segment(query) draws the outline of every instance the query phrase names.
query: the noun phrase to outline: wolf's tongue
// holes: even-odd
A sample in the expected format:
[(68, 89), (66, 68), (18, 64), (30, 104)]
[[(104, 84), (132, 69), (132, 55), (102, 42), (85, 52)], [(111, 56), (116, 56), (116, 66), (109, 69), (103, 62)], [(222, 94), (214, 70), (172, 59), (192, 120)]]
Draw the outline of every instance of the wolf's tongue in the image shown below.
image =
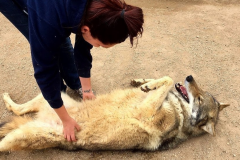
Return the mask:
[(183, 94), (187, 96), (187, 92), (185, 87), (184, 86), (180, 86), (180, 88)]

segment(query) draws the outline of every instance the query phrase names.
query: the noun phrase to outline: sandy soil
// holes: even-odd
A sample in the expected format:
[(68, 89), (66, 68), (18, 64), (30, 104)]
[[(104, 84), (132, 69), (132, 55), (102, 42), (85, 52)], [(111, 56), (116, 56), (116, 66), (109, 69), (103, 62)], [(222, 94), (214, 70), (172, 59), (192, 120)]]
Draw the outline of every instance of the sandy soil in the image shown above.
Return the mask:
[[(240, 4), (239, 0), (170, 0), (166, 1), (154, 0), (127, 0), (131, 4), (137, 5), (143, 8), (145, 16), (144, 33), (142, 38), (138, 42), (138, 46), (131, 48), (128, 41), (109, 49), (95, 48), (92, 51), (93, 58), (92, 81), (93, 87), (97, 94), (105, 93), (115, 88), (124, 88), (129, 87), (129, 80), (135, 78), (157, 78), (167, 75), (171, 76), (176, 81), (183, 81), (186, 76), (192, 74), (205, 90), (210, 91), (219, 101), (223, 102), (230, 103), (230, 107), (221, 112), (216, 130), (216, 137), (206, 135), (186, 141), (175, 149), (162, 152), (105, 151), (97, 152), (82, 151), (70, 152), (57, 149), (51, 149), (32, 151), (22, 151), (7, 153), (0, 153), (0, 159), (46, 159), (117, 159), (131, 159), (135, 160), (150, 159), (240, 159), (240, 104), (240, 88), (237, 83), (240, 83), (240, 56)], [(28, 43), (20, 33), (0, 14), (0, 83), (0, 95), (7, 91), (16, 102), (21, 103), (28, 101), (34, 97), (39, 93), (39, 89), (34, 79)], [(6, 110), (2, 99), (0, 99), (0, 122), (13, 114)]]

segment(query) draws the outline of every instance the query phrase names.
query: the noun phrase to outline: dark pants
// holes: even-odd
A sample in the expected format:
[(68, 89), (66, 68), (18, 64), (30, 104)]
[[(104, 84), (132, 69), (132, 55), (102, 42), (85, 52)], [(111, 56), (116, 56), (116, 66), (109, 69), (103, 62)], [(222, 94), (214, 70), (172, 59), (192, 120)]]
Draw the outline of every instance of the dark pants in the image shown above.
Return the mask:
[[(60, 47), (59, 60), (59, 68), (62, 79), (61, 80), (61, 89), (62, 91), (66, 91), (66, 86), (63, 81), (64, 80), (67, 85), (68, 86), (72, 89), (75, 90), (79, 89), (81, 86), (80, 81), (74, 60), (74, 51), (69, 37), (67, 37), (64, 43), (63, 43), (58, 47)], [(15, 0), (0, 0), (0, 11), (17, 29), (24, 35), (27, 40), (29, 40), (29, 39), (28, 16), (27, 11), (18, 4), (13, 1)]]

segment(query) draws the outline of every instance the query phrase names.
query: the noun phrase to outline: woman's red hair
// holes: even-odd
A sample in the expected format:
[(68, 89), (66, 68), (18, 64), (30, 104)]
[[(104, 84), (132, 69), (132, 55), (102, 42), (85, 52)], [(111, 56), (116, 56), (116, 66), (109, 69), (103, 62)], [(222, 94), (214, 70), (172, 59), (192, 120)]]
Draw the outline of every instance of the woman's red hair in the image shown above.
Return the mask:
[(123, 42), (128, 36), (130, 39), (130, 43), (133, 45), (134, 38), (137, 38), (142, 35), (143, 31), (143, 22), (144, 24), (143, 16), (143, 12), (141, 8), (129, 5), (127, 5), (124, 1), (120, 0), (91, 0), (88, 5), (86, 11), (84, 18), (81, 25), (87, 25), (90, 29), (91, 35), (95, 38), (99, 39), (102, 43), (107, 44), (114, 44)]

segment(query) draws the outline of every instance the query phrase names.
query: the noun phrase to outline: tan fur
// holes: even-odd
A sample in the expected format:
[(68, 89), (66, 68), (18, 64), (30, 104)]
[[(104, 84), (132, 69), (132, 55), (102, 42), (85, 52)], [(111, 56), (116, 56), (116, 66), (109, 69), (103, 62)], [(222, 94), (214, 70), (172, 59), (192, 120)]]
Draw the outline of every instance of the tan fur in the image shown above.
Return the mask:
[[(142, 84), (141, 89), (135, 88), (121, 90), (117, 90), (105, 95), (99, 95), (95, 100), (89, 101), (78, 102), (72, 99), (67, 95), (62, 92), (62, 98), (69, 114), (76, 120), (81, 127), (81, 132), (76, 132), (77, 142), (67, 142), (64, 138), (62, 132), (63, 128), (60, 120), (53, 110), (44, 99), (41, 94), (32, 100), (22, 105), (16, 104), (12, 101), (8, 94), (4, 94), (3, 98), (8, 109), (12, 111), (17, 115), (21, 115), (30, 112), (37, 112), (36, 118), (31, 120), (23, 118), (19, 119), (15, 119), (2, 125), (0, 129), (0, 137), (4, 137), (0, 142), (0, 151), (4, 151), (30, 149), (39, 149), (53, 147), (59, 147), (70, 150), (78, 149), (97, 150), (113, 150), (134, 149), (155, 150), (159, 148), (166, 149), (174, 147), (179, 143), (192, 136), (196, 136), (205, 133), (206, 129), (202, 126), (195, 125), (195, 126), (190, 125), (191, 113), (192, 107), (176, 92), (171, 91), (173, 84), (173, 80), (168, 77), (164, 77), (156, 80), (149, 79), (145, 80), (133, 80), (132, 85), (134, 86)], [(215, 107), (209, 101), (210, 107), (220, 108), (220, 106)], [(217, 117), (219, 110), (218, 108), (214, 116)]]
[(7, 135), (8, 133), (22, 125), (32, 120), (30, 119), (32, 118), (24, 117), (14, 117), (11, 119), (7, 121), (10, 121), (10, 124), (9, 122), (5, 122), (6, 124), (1, 127), (0, 132), (0, 137), (1, 135), (0, 139), (1, 138)]

